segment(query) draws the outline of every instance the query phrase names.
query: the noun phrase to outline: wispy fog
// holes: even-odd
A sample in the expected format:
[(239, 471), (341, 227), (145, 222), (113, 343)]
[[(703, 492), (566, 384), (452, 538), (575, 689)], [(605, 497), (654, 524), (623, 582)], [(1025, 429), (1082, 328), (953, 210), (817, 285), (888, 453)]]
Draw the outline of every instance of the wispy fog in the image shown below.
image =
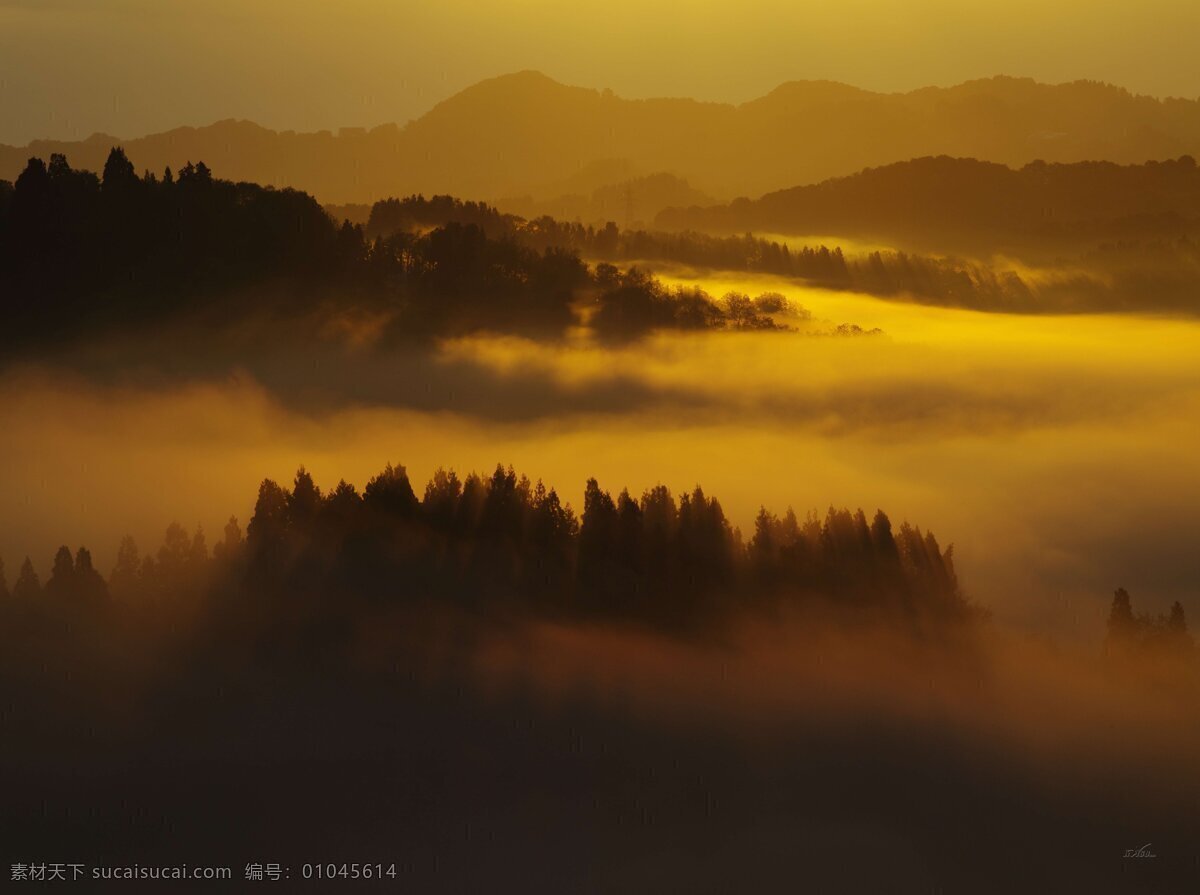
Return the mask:
[[(703, 485), (746, 532), (760, 503), (777, 511), (847, 505), (912, 517), (954, 543), (965, 588), (1000, 617), (1094, 640), (1112, 588), (1125, 585), (1153, 612), (1178, 599), (1198, 614), (1193, 587), (1200, 574), (1193, 533), (1200, 529), (1200, 324), (1126, 316), (1021, 317), (939, 309), (810, 290), (767, 279), (703, 279), (710, 293), (780, 291), (814, 315), (791, 333), (667, 335), (609, 348), (578, 336), (557, 343), (495, 337), (460, 338), (429, 349), (378, 344), (370, 321), (339, 321), (300, 352), (287, 337), (228, 362), (200, 350), (207, 333), (147, 345), (95, 344), (50, 367), (10, 369), (0, 380), (0, 426), (6, 434), (0, 480), (6, 504), (0, 525), (0, 553), (12, 571), (27, 552), (44, 571), (58, 543), (87, 544), (105, 572), (125, 531), (149, 550), (171, 520), (217, 532), (231, 512), (247, 520), (257, 482), (267, 475), (286, 481), (302, 462), (325, 487), (344, 477), (361, 485), (387, 461), (403, 462), (418, 482), (439, 466), (485, 471), (501, 461), (553, 485), (578, 508), (589, 475), (610, 489)], [(849, 321), (883, 335), (833, 335), (832, 326)]]

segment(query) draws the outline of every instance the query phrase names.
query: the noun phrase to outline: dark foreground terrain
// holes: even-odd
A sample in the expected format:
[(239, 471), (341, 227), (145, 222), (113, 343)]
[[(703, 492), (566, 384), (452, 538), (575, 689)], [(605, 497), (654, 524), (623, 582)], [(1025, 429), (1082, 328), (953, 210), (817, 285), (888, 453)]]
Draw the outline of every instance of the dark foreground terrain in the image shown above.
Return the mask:
[[(128, 648), (80, 635), (70, 657), (8, 665), (4, 693), (6, 851), (17, 861), (115, 866), (189, 863), (232, 867), (232, 883), (140, 883), (144, 889), (243, 888), (246, 865), (276, 863), (289, 878), (280, 891), (747, 892), (1184, 892), (1196, 885), (1199, 829), (1194, 769), (1183, 757), (1195, 739), (1194, 719), (1147, 690), (1155, 708), (1130, 711), (1124, 689), (1110, 703), (1061, 679), (1013, 684), (1019, 675), (984, 642), (952, 648), (810, 633), (696, 645), (643, 632), (602, 628), (490, 626), (434, 616), (403, 616), (356, 636), (356, 646), (282, 645), (269, 637), (235, 638), (226, 651), (197, 653), (186, 637), (167, 648)], [(303, 881), (304, 863), (395, 863), (396, 879)], [(1123, 858), (1147, 842), (1155, 858)]]

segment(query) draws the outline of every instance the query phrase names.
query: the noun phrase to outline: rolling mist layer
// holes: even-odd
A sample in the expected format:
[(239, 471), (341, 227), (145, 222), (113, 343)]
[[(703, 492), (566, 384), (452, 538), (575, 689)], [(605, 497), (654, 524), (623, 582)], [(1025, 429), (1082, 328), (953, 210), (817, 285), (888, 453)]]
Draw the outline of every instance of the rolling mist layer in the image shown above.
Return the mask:
[[(628, 345), (605, 346), (582, 333), (559, 343), (483, 335), (445, 340), (430, 348), (381, 348), (370, 318), (298, 323), (265, 345), (255, 324), (242, 336), (181, 329), (153, 343), (114, 340), (77, 348), (54, 363), (12, 368), (3, 376), (0, 413), (10, 438), (3, 485), (12, 507), (0, 532), (0, 552), (13, 570), (26, 552), (43, 568), (57, 544), (87, 544), (105, 570), (126, 531), (149, 549), (170, 520), (217, 532), (230, 511), (247, 519), (246, 497), (264, 474), (284, 480), (303, 462), (327, 488), (343, 476), (361, 485), (385, 460), (404, 463), (418, 480), (440, 466), (487, 472), (497, 461), (537, 471), (577, 508), (588, 476), (608, 487), (650, 488), (667, 469), (674, 491), (698, 484), (721, 496), (728, 516), (748, 534), (764, 493), (775, 495), (769, 510), (884, 506), (913, 516), (954, 542), (965, 587), (1003, 618), (1094, 640), (1110, 590), (1123, 584), (1158, 610), (1178, 598), (1192, 611), (1197, 567), (1191, 544), (1200, 498), (1195, 409), (1200, 408), (1200, 326), (1190, 322), (1132, 316), (1006, 316), (909, 305), (744, 277), (698, 281), (709, 290), (783, 291), (814, 318), (795, 332), (661, 335)], [(831, 324), (850, 319), (883, 335), (837, 335)], [(693, 276), (663, 273), (667, 283), (696, 284)], [(305, 343), (299, 331), (321, 333)]]

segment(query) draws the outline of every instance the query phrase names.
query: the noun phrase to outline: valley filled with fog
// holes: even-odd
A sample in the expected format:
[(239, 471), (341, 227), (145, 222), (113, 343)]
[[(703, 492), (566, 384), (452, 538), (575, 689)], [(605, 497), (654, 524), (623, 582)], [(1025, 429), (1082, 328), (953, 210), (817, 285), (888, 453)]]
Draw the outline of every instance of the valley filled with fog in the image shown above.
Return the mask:
[(253, 348), (226, 359), (207, 331), (171, 333), (141, 345), (88, 344), (60, 362), (17, 365), (0, 377), (0, 418), (10, 435), (0, 483), (18, 509), (3, 520), (0, 539), (10, 570), (27, 553), (44, 572), (58, 543), (89, 544), (105, 572), (125, 532), (152, 551), (169, 521), (216, 534), (231, 512), (247, 521), (254, 484), (266, 475), (284, 481), (302, 463), (325, 488), (343, 477), (361, 486), (384, 460), (404, 464), (417, 481), (441, 466), (486, 472), (499, 462), (543, 478), (579, 510), (586, 478), (636, 493), (662, 482), (678, 492), (702, 483), (749, 538), (760, 503), (777, 513), (845, 506), (910, 515), (952, 541), (965, 588), (1000, 619), (1069, 637), (1098, 638), (1111, 589), (1126, 585), (1155, 611), (1189, 595), (1178, 586), (1199, 571), (1192, 535), (1200, 521), (1200, 323), (1134, 315), (1004, 315), (945, 309), (802, 287), (782, 279), (664, 269), (658, 275), (669, 285), (701, 285), (709, 294), (782, 292), (792, 310), (780, 318), (792, 331), (656, 333), (625, 344), (607, 345), (579, 326), (557, 341), (481, 333), (396, 349), (375, 343), (370, 319), (328, 319), (303, 348), (254, 335)]

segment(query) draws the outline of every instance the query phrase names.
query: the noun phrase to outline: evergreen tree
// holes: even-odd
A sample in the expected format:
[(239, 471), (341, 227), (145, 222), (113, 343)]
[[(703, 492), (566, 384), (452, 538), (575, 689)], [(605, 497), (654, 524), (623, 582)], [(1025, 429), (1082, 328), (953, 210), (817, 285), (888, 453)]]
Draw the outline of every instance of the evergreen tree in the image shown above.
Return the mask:
[(74, 580), (75, 596), (84, 602), (94, 604), (104, 600), (108, 595), (108, 588), (103, 578), (94, 567), (90, 551), (81, 546), (76, 553), (74, 564)]
[(584, 498), (584, 508), (580, 524), (578, 569), (581, 583), (601, 604), (613, 598), (618, 518), (615, 504), (610, 494), (600, 489), (596, 479), (591, 478), (587, 481)]
[(1126, 647), (1134, 642), (1137, 636), (1138, 625), (1133, 612), (1130, 595), (1124, 588), (1118, 588), (1114, 593), (1107, 624), (1107, 635), (1109, 644), (1119, 648)]
[(46, 584), (45, 590), (46, 596), (59, 600), (71, 599), (76, 593), (76, 580), (74, 560), (68, 547), (64, 545), (59, 548), (54, 558), (51, 575)]
[(1171, 646), (1177, 650), (1190, 651), (1194, 647), (1193, 639), (1188, 630), (1183, 606), (1178, 600), (1172, 604), (1165, 626), (1167, 637)]
[(122, 538), (118, 548), (116, 563), (109, 577), (110, 590), (121, 597), (134, 594), (138, 591), (140, 582), (140, 559), (139, 550), (135, 541), (131, 536), (127, 535)]
[(41, 596), (42, 590), (39, 578), (28, 555), (20, 568), (18, 577), (13, 587), (13, 598), (23, 601), (29, 601), (34, 600)]
[(230, 516), (223, 530), (223, 539), (213, 547), (213, 558), (222, 562), (230, 562), (235, 560), (240, 556), (244, 543), (242, 532), (236, 516)]
[(425, 517), (437, 528), (444, 531), (449, 529), (454, 519), (462, 492), (462, 484), (453, 470), (448, 472), (439, 466), (427, 484), (422, 501), (422, 510)]
[(363, 497), (364, 505), (383, 514), (410, 518), (417, 510), (418, 502), (404, 466), (398, 465), (394, 467), (389, 463), (382, 472), (371, 479), (364, 490)]
[(133, 164), (127, 157), (122, 147), (112, 147), (103, 168), (102, 187), (106, 193), (120, 193), (127, 192), (138, 185), (139, 181)]
[(247, 547), (252, 571), (258, 576), (275, 576), (282, 572), (287, 562), (289, 551), (288, 535), (289, 531), (288, 492), (272, 480), (266, 479), (261, 483), (253, 515), (247, 528)]
[(288, 518), (291, 525), (306, 528), (314, 523), (322, 504), (322, 496), (319, 488), (315, 484), (312, 477), (302, 464), (296, 473), (292, 490), (287, 496)]

